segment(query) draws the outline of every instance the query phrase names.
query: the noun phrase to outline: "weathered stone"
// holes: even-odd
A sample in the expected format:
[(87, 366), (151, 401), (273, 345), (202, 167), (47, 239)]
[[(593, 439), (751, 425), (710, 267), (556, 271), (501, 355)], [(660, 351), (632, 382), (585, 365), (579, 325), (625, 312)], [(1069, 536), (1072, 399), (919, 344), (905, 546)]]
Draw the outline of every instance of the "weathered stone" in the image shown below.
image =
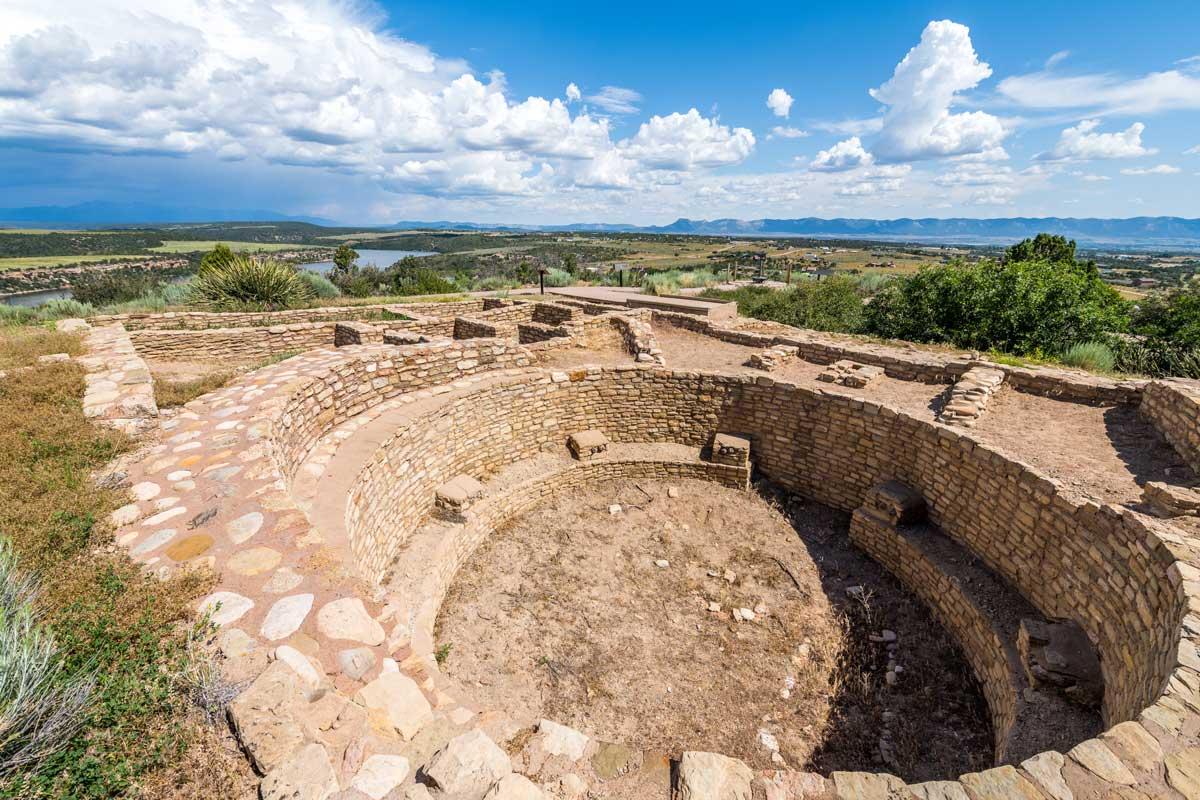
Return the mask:
[(317, 618), (318, 629), (330, 639), (346, 639), (360, 642), (374, 647), (381, 644), (386, 636), (382, 626), (369, 615), (361, 599), (357, 598), (344, 598), (327, 603), (318, 613)]
[(1021, 766), (1033, 779), (1040, 788), (1053, 800), (1074, 800), (1074, 795), (1062, 776), (1062, 769), (1065, 763), (1065, 757), (1060, 753), (1053, 751), (1046, 751), (1022, 762)]
[(255, 535), (261, 528), (265, 519), (261, 512), (250, 512), (237, 518), (226, 524), (226, 532), (232, 542), (236, 544), (243, 543)]
[(367, 759), (351, 781), (351, 786), (376, 800), (381, 800), (408, 777), (410, 767), (408, 759), (398, 755), (374, 755)]
[(326, 800), (338, 791), (338, 782), (327, 752), (321, 744), (311, 743), (298, 750), (291, 758), (267, 774), (260, 786), (260, 800)]
[(304, 654), (292, 647), (284, 645), (275, 649), (275, 658), (288, 665), (299, 677), (303, 686), (310, 695), (314, 694), (321, 686), (323, 675)]
[(1118, 724), (1101, 734), (1100, 739), (1126, 764), (1138, 772), (1151, 772), (1162, 761), (1163, 751), (1157, 740), (1147, 732), (1143, 726), (1136, 722), (1129, 721)]
[(1011, 766), (1003, 766), (995, 768), (963, 775), (959, 779), (974, 800), (1045, 800), (1046, 796), (1034, 785)]
[(753, 772), (743, 762), (719, 754), (691, 751), (684, 751), (679, 766), (679, 800), (750, 800)]
[(426, 770), (427, 775), (438, 789), (450, 796), (461, 796), (462, 800), (481, 800), (493, 784), (512, 772), (512, 765), (508, 755), (480, 730), (476, 729), (455, 737), (441, 750), (436, 754)]
[(904, 781), (893, 775), (885, 773), (874, 773), (834, 771), (830, 777), (834, 785), (834, 793), (837, 800), (892, 800), (897, 797), (905, 785)]
[(412, 739), (433, 716), (432, 707), (415, 682), (402, 672), (384, 673), (362, 688), (355, 696), (355, 701), (366, 708), (371, 725), (384, 732), (398, 734), (405, 739)]
[(314, 595), (310, 594), (301, 594), (286, 597), (276, 602), (269, 611), (261, 627), (260, 632), (263, 637), (271, 641), (275, 641), (286, 638), (300, 628), (312, 607)]
[(1082, 742), (1068, 752), (1069, 756), (1085, 768), (1107, 782), (1117, 784), (1132, 785), (1136, 782), (1129, 770), (1113, 753), (1105, 744), (1098, 739), (1089, 739)]
[(296, 706), (308, 702), (299, 677), (287, 664), (276, 662), (267, 668), (257, 679), (229, 705), (229, 718), (237, 737), (250, 757), (255, 769), (264, 774), (277, 768), (306, 741), (307, 736), (295, 713)]
[(345, 649), (338, 652), (337, 657), (338, 663), (343, 673), (348, 677), (355, 680), (361, 679), (375, 664), (377, 659), (374, 651), (366, 647)]
[(195, 534), (178, 541), (166, 549), (165, 556), (177, 562), (183, 562), (204, 554), (215, 544), (213, 538), (206, 534)]
[(555, 756), (562, 756), (572, 761), (577, 761), (583, 758), (590, 740), (586, 735), (576, 730), (549, 720), (544, 719), (539, 722), (538, 731), (536, 738), (540, 746), (547, 754)]
[(198, 610), (201, 615), (210, 614), (210, 619), (215, 625), (222, 626), (232, 623), (239, 619), (255, 605), (251, 599), (233, 592), (225, 591), (219, 591), (211, 594), (202, 600)]
[(1168, 783), (1188, 800), (1200, 800), (1200, 747), (1189, 747), (1167, 756), (1165, 760), (1166, 772)]
[(904, 790), (908, 796), (917, 800), (971, 800), (960, 784), (952, 781), (932, 781), (909, 785)]
[(226, 567), (232, 572), (245, 576), (253, 576), (274, 569), (279, 563), (282, 555), (276, 550), (265, 547), (255, 547), (233, 554), (225, 563)]
[(522, 775), (516, 774), (511, 774), (504, 777), (489, 790), (485, 796), (485, 800), (545, 800), (546, 796), (538, 786)]
[(619, 744), (601, 742), (595, 754), (591, 760), (592, 768), (601, 781), (607, 781), (638, 769), (642, 762), (642, 752)]

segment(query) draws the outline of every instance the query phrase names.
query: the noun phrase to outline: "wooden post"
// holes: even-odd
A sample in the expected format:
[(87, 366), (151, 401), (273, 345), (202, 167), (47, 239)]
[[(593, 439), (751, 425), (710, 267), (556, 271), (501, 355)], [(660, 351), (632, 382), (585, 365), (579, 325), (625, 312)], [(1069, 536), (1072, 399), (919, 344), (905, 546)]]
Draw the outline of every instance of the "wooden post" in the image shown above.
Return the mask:
[(786, 280), (786, 284), (790, 286), (792, 274), (792, 266), (789, 260), (787, 268)]
[(544, 295), (544, 281), (545, 269), (539, 269), (539, 284), (540, 294)]

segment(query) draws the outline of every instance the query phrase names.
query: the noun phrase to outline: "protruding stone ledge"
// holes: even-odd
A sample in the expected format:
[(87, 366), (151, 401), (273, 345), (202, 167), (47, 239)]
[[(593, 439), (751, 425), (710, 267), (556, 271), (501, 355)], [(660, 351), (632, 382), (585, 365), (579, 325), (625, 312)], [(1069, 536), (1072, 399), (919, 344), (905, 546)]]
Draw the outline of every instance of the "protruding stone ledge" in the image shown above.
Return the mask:
[(715, 463), (738, 467), (744, 467), (749, 464), (751, 443), (748, 438), (734, 434), (724, 433), (715, 433), (711, 445), (711, 460)]
[(435, 506), (443, 516), (460, 521), (464, 519), (467, 511), (476, 500), (483, 495), (484, 489), (482, 484), (474, 478), (465, 474), (460, 474), (435, 489)]
[(572, 434), (568, 437), (568, 448), (575, 459), (581, 461), (587, 461), (607, 451), (609, 443), (608, 437), (598, 430), (593, 429)]

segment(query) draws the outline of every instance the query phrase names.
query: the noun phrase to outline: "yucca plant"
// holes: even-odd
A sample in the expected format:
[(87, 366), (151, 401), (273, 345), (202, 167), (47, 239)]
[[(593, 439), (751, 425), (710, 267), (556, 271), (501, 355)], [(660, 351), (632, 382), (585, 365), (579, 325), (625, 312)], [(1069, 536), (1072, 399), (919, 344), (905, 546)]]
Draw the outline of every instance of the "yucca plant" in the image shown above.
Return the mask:
[(226, 262), (210, 266), (201, 272), (192, 283), (191, 304), (213, 310), (247, 309), (268, 310), (294, 307), (312, 300), (313, 291), (292, 266), (278, 260), (268, 259), (261, 260), (239, 255), (233, 257)]
[(0, 777), (9, 776), (13, 771), (38, 763), (69, 741), (79, 729), (94, 687), (94, 677), (88, 674), (70, 674), (65, 670), (52, 635), (39, 622), (36, 609), (37, 587), (34, 581), (18, 568), (11, 544), (7, 539), (0, 539)]

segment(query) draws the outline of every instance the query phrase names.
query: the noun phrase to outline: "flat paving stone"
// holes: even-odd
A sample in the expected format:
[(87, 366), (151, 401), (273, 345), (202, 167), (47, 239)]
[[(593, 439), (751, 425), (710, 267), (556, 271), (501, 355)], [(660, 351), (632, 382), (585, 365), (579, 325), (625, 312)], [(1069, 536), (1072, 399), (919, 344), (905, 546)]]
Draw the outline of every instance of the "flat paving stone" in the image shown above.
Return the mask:
[(214, 544), (213, 538), (207, 534), (194, 534), (172, 544), (165, 552), (168, 558), (178, 562), (190, 560), (207, 552)]
[(235, 622), (243, 616), (254, 607), (254, 602), (245, 596), (229, 591), (218, 591), (211, 594), (200, 603), (199, 610), (201, 614), (212, 612), (210, 619), (214, 624), (223, 626)]
[(276, 602), (269, 611), (260, 629), (261, 635), (268, 640), (275, 641), (286, 638), (296, 631), (303, 623), (311, 609), (315, 595), (306, 593), (283, 598)]

